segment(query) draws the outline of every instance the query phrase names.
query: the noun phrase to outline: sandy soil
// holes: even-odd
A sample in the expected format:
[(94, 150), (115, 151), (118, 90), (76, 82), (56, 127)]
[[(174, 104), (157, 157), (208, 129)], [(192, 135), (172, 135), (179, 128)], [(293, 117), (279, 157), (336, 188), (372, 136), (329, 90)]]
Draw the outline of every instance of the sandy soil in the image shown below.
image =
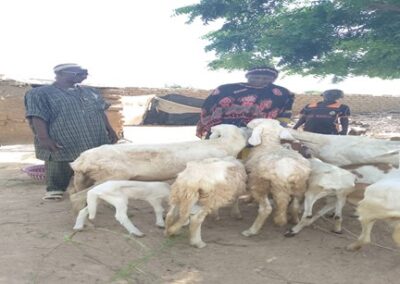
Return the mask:
[[(147, 235), (143, 238), (129, 237), (113, 216), (113, 209), (100, 205), (94, 227), (88, 227), (83, 232), (73, 233), (74, 218), (69, 201), (47, 202), (40, 200), (44, 193), (44, 185), (31, 179), (19, 170), (26, 165), (36, 163), (31, 146), (9, 146), (0, 148), (0, 249), (1, 253), (0, 274), (0, 283), (208, 283), (315, 283), (399, 283), (400, 273), (400, 249), (396, 248), (391, 238), (391, 229), (384, 223), (377, 223), (372, 234), (373, 244), (356, 253), (348, 252), (343, 248), (356, 238), (361, 229), (358, 220), (350, 217), (354, 208), (348, 204), (344, 211), (344, 234), (338, 235), (330, 232), (332, 225), (330, 219), (321, 219), (294, 238), (285, 238), (283, 234), (286, 228), (277, 228), (269, 221), (258, 236), (247, 238), (240, 235), (241, 231), (249, 227), (256, 217), (257, 207), (253, 204), (241, 203), (244, 219), (239, 221), (230, 218), (228, 209), (221, 210), (221, 221), (208, 217), (203, 227), (203, 239), (208, 245), (203, 250), (189, 247), (186, 230), (180, 236), (170, 239), (164, 238), (162, 230), (154, 226), (155, 218), (150, 206), (143, 202), (131, 201), (129, 211), (131, 219)], [(135, 133), (131, 128), (126, 133)], [(174, 136), (173, 129), (168, 130)]]

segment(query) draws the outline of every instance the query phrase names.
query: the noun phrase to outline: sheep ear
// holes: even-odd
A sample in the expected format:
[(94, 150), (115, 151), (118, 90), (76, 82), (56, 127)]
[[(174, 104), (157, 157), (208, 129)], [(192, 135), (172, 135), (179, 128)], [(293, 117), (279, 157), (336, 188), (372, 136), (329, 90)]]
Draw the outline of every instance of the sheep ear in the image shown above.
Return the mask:
[(214, 127), (212, 127), (211, 130), (211, 136), (210, 134), (209, 139), (215, 139), (220, 137), (221, 135), (220, 136), (220, 131)]
[(248, 139), (248, 143), (251, 145), (255, 146), (260, 145), (262, 141), (261, 137), (262, 131), (262, 126), (258, 126), (253, 129), (251, 137)]
[(295, 139), (294, 136), (290, 133), (288, 129), (284, 128), (283, 128), (280, 133), (280, 139), (284, 140), (295, 141), (296, 141), (296, 137)]

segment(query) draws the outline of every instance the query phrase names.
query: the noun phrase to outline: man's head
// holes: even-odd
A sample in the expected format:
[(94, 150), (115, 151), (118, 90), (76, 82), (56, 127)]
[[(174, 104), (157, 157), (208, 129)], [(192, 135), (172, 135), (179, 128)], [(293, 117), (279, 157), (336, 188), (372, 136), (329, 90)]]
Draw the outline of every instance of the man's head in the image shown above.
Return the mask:
[(324, 99), (324, 101), (328, 101), (330, 102), (337, 101), (339, 99), (344, 97), (344, 94), (342, 90), (336, 89), (330, 89), (332, 90), (327, 90), (322, 93), (322, 95)]
[(248, 81), (249, 84), (256, 87), (263, 87), (268, 85), (274, 82), (278, 76), (279, 72), (275, 69), (270, 67), (257, 67), (251, 69), (246, 73), (246, 77)]
[(74, 84), (80, 83), (87, 78), (88, 74), (88, 73), (87, 69), (84, 69), (80, 66), (76, 64), (69, 63), (67, 64), (61, 64), (54, 67), (54, 71), (56, 75), (56, 81), (62, 81)]

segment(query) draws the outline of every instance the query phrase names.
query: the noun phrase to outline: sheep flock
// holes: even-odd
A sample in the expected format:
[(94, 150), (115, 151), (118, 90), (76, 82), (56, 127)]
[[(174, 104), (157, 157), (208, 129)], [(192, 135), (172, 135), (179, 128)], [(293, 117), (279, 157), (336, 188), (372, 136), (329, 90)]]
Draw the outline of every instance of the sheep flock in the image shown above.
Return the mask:
[[(154, 210), (157, 227), (164, 228), (165, 237), (177, 235), (188, 225), (190, 244), (200, 249), (206, 246), (201, 235), (201, 225), (209, 213), (218, 218), (218, 208), (232, 205), (232, 216), (241, 220), (239, 199), (246, 196), (259, 207), (256, 218), (242, 234), (244, 238), (259, 234), (267, 218), (272, 214), (275, 225), (286, 227), (285, 237), (292, 237), (324, 215), (330, 214), (334, 219), (333, 233), (342, 234), (342, 210), (349, 194), (358, 190), (365, 193), (356, 210), (362, 229), (359, 239), (347, 246), (347, 250), (356, 250), (371, 242), (370, 236), (374, 223), (379, 220), (387, 221), (393, 228), (393, 240), (400, 247), (400, 181), (399, 160), (400, 142), (356, 136), (341, 136), (316, 134), (284, 128), (274, 119), (255, 119), (248, 124), (246, 129), (224, 124), (213, 127), (211, 137), (206, 140), (164, 144), (140, 145), (124, 144), (106, 145), (83, 152), (71, 165), (75, 174), (69, 190), (73, 209), (77, 215), (74, 230), (83, 230), (88, 218), (94, 220), (99, 200), (115, 207), (115, 217), (130, 234), (139, 237), (145, 236), (127, 217), (128, 199), (146, 200)], [(311, 157), (294, 149), (291, 144), (283, 145), (282, 140), (306, 146)], [(327, 203), (314, 212), (313, 207), (320, 198)], [(164, 221), (164, 212), (168, 212)]]

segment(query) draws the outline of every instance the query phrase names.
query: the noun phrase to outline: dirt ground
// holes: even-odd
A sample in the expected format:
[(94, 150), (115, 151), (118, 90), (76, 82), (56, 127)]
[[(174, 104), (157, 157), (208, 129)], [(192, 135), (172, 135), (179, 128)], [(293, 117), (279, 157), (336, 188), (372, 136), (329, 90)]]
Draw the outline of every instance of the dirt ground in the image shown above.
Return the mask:
[[(69, 199), (58, 202), (47, 202), (40, 200), (44, 193), (44, 185), (31, 179), (20, 170), (23, 166), (38, 162), (33, 157), (32, 145), (0, 147), (0, 250), (1, 254), (0, 271), (0, 283), (218, 283), (318, 284), (349, 283), (400, 283), (400, 249), (396, 247), (391, 238), (391, 229), (384, 223), (378, 222), (374, 228), (372, 236), (373, 243), (358, 252), (348, 252), (343, 248), (354, 240), (361, 230), (357, 219), (350, 217), (354, 209), (349, 203), (344, 210), (344, 234), (338, 235), (330, 232), (332, 225), (330, 219), (321, 219), (295, 237), (286, 239), (283, 235), (286, 228), (275, 227), (269, 220), (258, 236), (247, 238), (240, 235), (241, 231), (249, 227), (257, 214), (257, 207), (253, 204), (241, 203), (244, 220), (235, 220), (229, 217), (229, 209), (221, 209), (221, 221), (208, 217), (203, 225), (202, 236), (207, 245), (204, 249), (196, 249), (189, 246), (186, 230), (177, 238), (167, 239), (163, 236), (163, 231), (155, 226), (155, 217), (149, 205), (143, 202), (131, 201), (129, 211), (130, 218), (147, 235), (143, 238), (129, 237), (125, 230), (114, 218), (113, 209), (100, 205), (94, 226), (77, 233), (72, 232), (75, 217), (71, 212)], [(386, 125), (385, 117), (375, 118), (365, 118), (366, 123), (381, 122)], [(387, 128), (393, 132), (400, 124), (400, 120), (391, 118), (392, 127)], [(136, 132), (132, 129), (126, 129), (125, 134), (133, 140)], [(184, 135), (191, 133), (191, 129), (187, 128)], [(161, 132), (157, 131), (158, 143)], [(171, 128), (167, 131), (171, 136)]]

